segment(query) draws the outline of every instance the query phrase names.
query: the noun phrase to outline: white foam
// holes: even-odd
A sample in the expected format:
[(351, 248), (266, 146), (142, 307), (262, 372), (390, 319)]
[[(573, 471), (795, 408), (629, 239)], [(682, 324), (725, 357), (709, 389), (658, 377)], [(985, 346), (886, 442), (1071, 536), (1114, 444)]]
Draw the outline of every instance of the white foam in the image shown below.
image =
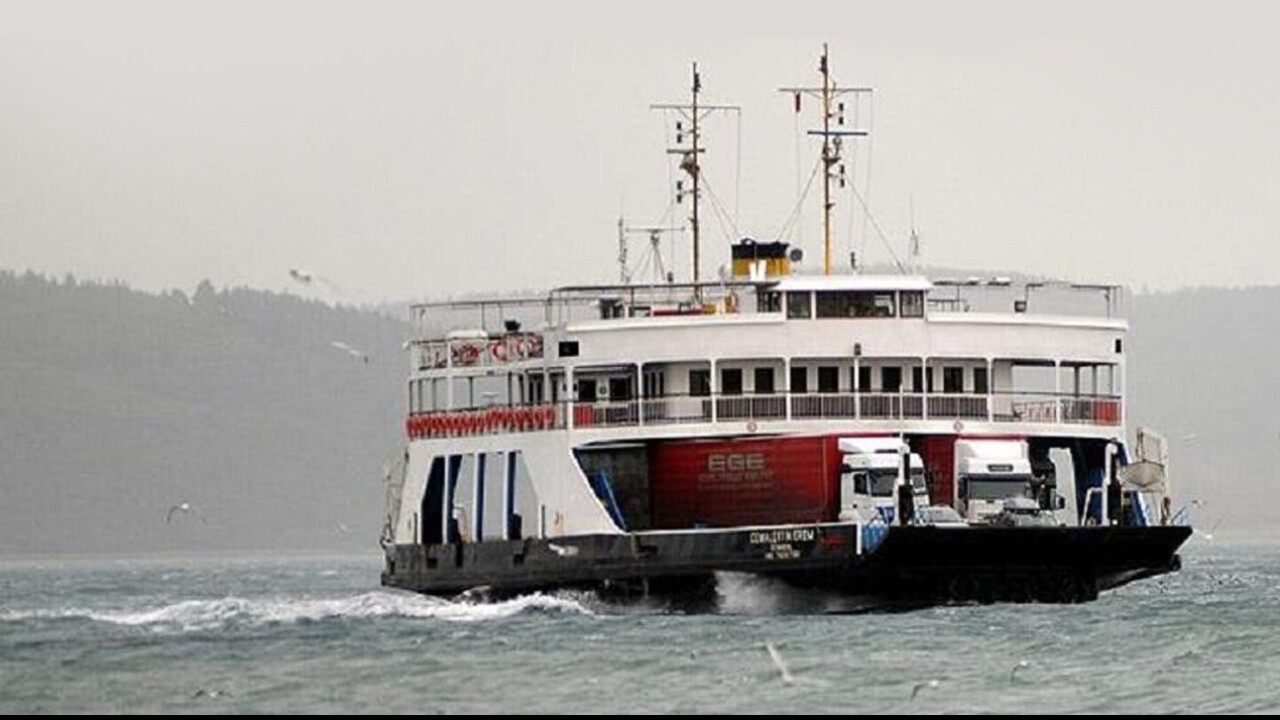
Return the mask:
[(135, 611), (108, 611), (79, 608), (19, 610), (0, 610), (0, 621), (16, 622), (29, 619), (85, 619), (118, 625), (183, 630), (214, 629), (236, 623), (259, 625), (347, 618), (377, 618), (381, 617), (430, 618), (459, 622), (474, 622), (500, 619), (535, 612), (591, 615), (591, 611), (575, 599), (538, 593), (494, 603), (457, 602), (406, 593), (372, 592), (351, 597), (322, 599), (276, 598), (250, 599), (231, 597), (209, 600), (191, 600)]

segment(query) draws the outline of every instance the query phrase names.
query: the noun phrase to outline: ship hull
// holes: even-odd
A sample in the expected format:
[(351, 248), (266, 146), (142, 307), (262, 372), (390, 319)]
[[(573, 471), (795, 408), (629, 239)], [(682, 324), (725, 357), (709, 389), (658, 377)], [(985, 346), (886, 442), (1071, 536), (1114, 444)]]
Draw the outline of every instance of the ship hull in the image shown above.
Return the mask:
[(713, 591), (716, 572), (741, 572), (776, 578), (794, 587), (842, 594), (886, 605), (929, 605), (962, 602), (1079, 602), (1095, 599), (1098, 593), (1135, 580), (1179, 569), (1177, 550), (1191, 533), (1187, 527), (953, 527), (913, 526), (888, 528), (872, 551), (860, 547), (858, 525), (843, 523), (810, 525), (589, 535), (559, 538), (434, 545), (389, 545), (382, 584), (434, 595), (454, 595), (480, 588), (494, 596), (567, 588), (590, 588), (610, 594), (696, 597)]

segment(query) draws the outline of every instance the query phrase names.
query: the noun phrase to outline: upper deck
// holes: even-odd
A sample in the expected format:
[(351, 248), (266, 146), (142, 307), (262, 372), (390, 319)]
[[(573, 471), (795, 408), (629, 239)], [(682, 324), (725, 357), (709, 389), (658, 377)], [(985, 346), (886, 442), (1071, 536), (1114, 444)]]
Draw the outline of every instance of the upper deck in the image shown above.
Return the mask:
[(415, 434), (473, 432), (448, 426), (454, 415), (500, 417), (496, 409), (547, 408), (538, 419), (470, 419), (487, 432), (507, 432), (524, 426), (584, 429), (677, 426), (676, 432), (704, 433), (727, 422), (769, 423), (783, 432), (801, 420), (894, 423), (896, 428), (950, 427), (953, 421), (1083, 427), (1112, 435), (1123, 422), (1124, 320), (1119, 318), (1123, 292), (1116, 286), (976, 279), (931, 281), (922, 277), (852, 275), (739, 280), (721, 283), (567, 287), (538, 298), (510, 298), (415, 306), (410, 409), (414, 415), (444, 417), (443, 427), (421, 428)]

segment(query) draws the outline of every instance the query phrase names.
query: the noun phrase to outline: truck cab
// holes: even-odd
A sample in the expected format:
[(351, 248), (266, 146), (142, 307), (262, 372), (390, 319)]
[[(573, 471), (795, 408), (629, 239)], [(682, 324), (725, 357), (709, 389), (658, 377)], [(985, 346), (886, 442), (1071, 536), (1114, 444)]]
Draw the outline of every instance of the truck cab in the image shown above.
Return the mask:
[(1035, 479), (1028, 456), (1027, 443), (1022, 440), (957, 440), (955, 447), (955, 467), (957, 507), (969, 523), (990, 523), (1005, 510), (1006, 500), (1013, 498), (1033, 499)]
[[(895, 518), (895, 490), (902, 467), (902, 440), (891, 437), (873, 438), (840, 438), (838, 444), (842, 460), (840, 468), (840, 519), (859, 517), (866, 522), (877, 516), (891, 525)], [(925, 507), (930, 504), (924, 472), (924, 464), (919, 454), (910, 453), (908, 462), (909, 476), (903, 479), (911, 488), (915, 507)]]

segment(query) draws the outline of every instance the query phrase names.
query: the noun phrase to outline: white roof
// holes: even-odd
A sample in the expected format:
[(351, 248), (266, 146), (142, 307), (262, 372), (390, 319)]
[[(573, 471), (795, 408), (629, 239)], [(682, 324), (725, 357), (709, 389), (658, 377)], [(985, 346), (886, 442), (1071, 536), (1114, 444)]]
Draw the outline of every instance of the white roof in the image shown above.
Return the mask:
[(927, 278), (921, 276), (887, 275), (793, 275), (779, 279), (773, 288), (784, 291), (834, 291), (838, 290), (889, 291), (895, 290), (918, 291), (926, 291), (932, 289), (933, 285)]

